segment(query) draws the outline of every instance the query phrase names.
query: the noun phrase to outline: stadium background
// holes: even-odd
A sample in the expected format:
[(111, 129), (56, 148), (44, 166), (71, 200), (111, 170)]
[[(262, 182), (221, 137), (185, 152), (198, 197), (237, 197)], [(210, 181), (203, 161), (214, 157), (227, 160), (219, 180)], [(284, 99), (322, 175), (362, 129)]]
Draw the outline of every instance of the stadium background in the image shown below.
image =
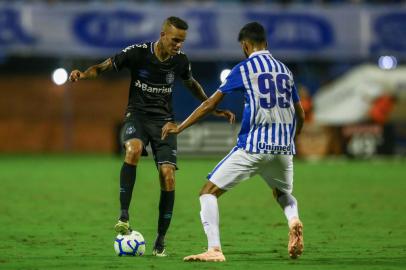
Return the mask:
[[(220, 74), (240, 61), (242, 56), (236, 37), (241, 26), (248, 21), (259, 20), (267, 28), (270, 52), (291, 67), (308, 117), (303, 134), (298, 142), (299, 154), (296, 160), (296, 190), (307, 229), (307, 256), (291, 265), (284, 254), (285, 234), (280, 210), (272, 203), (271, 215), (263, 209), (273, 202), (269, 192), (258, 180), (244, 184), (222, 202), (223, 223), (234, 228), (224, 231), (226, 255), (230, 254), (228, 268), (233, 269), (251, 267), (253, 263), (257, 269), (275, 264), (280, 268), (355, 268), (398, 269), (406, 266), (405, 204), (406, 102), (406, 1), (321, 0), (281, 1), (154, 1), (0, 1), (0, 269), (53, 269), (57, 267), (96, 269), (130, 267), (135, 261), (113, 258), (111, 229), (118, 205), (116, 190), (121, 159), (117, 136), (127, 102), (129, 74), (110, 72), (95, 80), (75, 84), (63, 83), (63, 72), (53, 78), (55, 69), (85, 68), (101, 61), (133, 43), (157, 40), (162, 19), (174, 14), (189, 21), (190, 29), (184, 50), (190, 58), (194, 75), (208, 93), (213, 93), (221, 82)], [(231, 126), (212, 116), (179, 136), (179, 158), (177, 213), (171, 228), (172, 240), (169, 245), (173, 255), (166, 263), (168, 268), (179, 269), (180, 257), (205, 245), (198, 218), (197, 192), (206, 174), (234, 144), (239, 124)], [(153, 162), (147, 158), (141, 164), (133, 206), (139, 229), (148, 240), (153, 238), (158, 187)], [(174, 93), (174, 106), (177, 121), (181, 121), (199, 104), (178, 81)], [(240, 121), (243, 106), (241, 96), (237, 94), (227, 97), (221, 106), (235, 111)], [(148, 256), (135, 262), (146, 267), (160, 269), (165, 263)], [(254, 222), (256, 229), (251, 228), (252, 208), (270, 219)], [(245, 204), (240, 201), (244, 194), (259, 194)], [(90, 253), (88, 243), (100, 242)], [(230, 210), (236, 200), (241, 211)], [(318, 228), (320, 220), (326, 221), (326, 227)], [(260, 233), (271, 227), (270, 236)], [(174, 244), (174, 238), (180, 241), (179, 247)], [(248, 245), (236, 245), (240, 240)]]

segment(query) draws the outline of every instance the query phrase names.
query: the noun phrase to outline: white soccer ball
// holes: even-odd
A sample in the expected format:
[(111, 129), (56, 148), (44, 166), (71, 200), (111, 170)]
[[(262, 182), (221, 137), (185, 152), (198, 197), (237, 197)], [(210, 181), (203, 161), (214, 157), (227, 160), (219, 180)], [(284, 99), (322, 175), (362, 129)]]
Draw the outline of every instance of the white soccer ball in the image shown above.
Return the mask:
[(136, 231), (132, 231), (130, 235), (124, 235), (118, 234), (114, 242), (114, 247), (115, 251), (118, 256), (142, 256), (145, 252), (145, 242), (144, 238), (141, 233), (140, 233)]

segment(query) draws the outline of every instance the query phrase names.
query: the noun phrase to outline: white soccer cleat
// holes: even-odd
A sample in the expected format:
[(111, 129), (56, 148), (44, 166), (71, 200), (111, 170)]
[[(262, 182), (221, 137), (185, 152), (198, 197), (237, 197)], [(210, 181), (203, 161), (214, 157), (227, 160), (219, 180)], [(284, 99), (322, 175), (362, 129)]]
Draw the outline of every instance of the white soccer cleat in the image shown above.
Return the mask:
[(184, 258), (184, 261), (189, 262), (222, 262), (226, 261), (225, 257), (220, 249), (209, 249), (209, 250), (203, 253), (195, 255), (191, 255)]
[(166, 252), (166, 251), (165, 247), (163, 250), (155, 249), (152, 251), (152, 255), (158, 257), (166, 257), (168, 256)]
[(168, 256), (166, 252), (164, 240), (164, 236), (160, 236), (158, 235), (155, 241), (152, 253), (153, 256), (160, 257), (166, 257)]
[(295, 259), (302, 255), (304, 247), (303, 234), (303, 225), (299, 219), (293, 221), (290, 225), (289, 237), (288, 250), (290, 258)]

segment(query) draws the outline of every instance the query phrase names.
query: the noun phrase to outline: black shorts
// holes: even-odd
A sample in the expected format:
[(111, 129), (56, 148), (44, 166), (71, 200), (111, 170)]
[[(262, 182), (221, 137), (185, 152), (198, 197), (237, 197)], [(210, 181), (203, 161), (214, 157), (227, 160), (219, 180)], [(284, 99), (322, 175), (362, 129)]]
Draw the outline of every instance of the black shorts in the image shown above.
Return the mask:
[(165, 140), (161, 140), (162, 127), (169, 121), (163, 120), (151, 119), (145, 115), (141, 115), (132, 113), (131, 114), (127, 113), (120, 135), (122, 146), (126, 142), (132, 139), (140, 139), (143, 143), (143, 151), (142, 156), (147, 156), (146, 146), (150, 143), (154, 159), (157, 165), (164, 164), (172, 164), (177, 168), (176, 164), (177, 160), (177, 136), (171, 133)]

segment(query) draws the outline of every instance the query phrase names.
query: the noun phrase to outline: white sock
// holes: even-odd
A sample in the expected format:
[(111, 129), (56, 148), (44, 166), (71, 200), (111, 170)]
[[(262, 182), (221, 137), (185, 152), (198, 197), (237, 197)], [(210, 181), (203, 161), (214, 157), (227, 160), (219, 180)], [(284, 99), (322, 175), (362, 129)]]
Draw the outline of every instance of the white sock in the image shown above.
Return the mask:
[(216, 196), (209, 194), (202, 194), (199, 199), (201, 206), (201, 210), (200, 215), (204, 230), (207, 236), (208, 242), (208, 248), (217, 248), (221, 249), (219, 230), (219, 214), (217, 198)]
[(283, 210), (290, 226), (292, 221), (299, 218), (298, 210), (297, 201), (293, 195), (289, 194), (283, 194), (276, 199)]

